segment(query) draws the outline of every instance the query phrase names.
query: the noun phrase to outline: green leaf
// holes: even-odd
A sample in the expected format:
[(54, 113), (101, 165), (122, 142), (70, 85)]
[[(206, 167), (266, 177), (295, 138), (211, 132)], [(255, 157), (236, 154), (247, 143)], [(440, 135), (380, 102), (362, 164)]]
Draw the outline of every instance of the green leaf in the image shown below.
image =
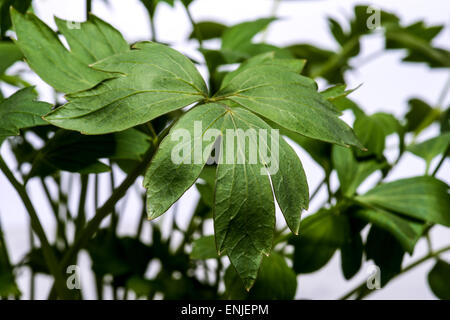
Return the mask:
[(324, 98), (317, 92), (315, 83), (310, 79), (302, 76), (288, 69), (273, 65), (250, 64), (239, 69), (225, 78), (221, 88), (211, 100), (230, 100), (290, 130), (312, 138), (343, 145), (353, 145), (362, 147), (349, 126), (338, 118), (340, 114), (329, 101)]
[(150, 137), (146, 134), (136, 129), (132, 128), (127, 130), (115, 133), (114, 132), (115, 148), (115, 153), (108, 158), (115, 159), (119, 159), (134, 160), (138, 161), (142, 160), (142, 157), (148, 149), (150, 145)]
[(414, 144), (407, 147), (408, 151), (422, 158), (426, 161), (428, 168), (432, 160), (437, 156), (444, 153), (450, 144), (450, 132), (436, 137), (417, 144)]
[(272, 22), (276, 20), (275, 18), (263, 18), (253, 21), (240, 23), (227, 29), (223, 34), (222, 39), (222, 49), (233, 51), (238, 51), (244, 46), (250, 44), (255, 35), (262, 31)]
[(203, 260), (217, 258), (219, 257), (216, 250), (214, 236), (204, 236), (194, 241), (192, 246), (192, 251), (190, 255), (190, 259)]
[(340, 249), (341, 257), (341, 265), (344, 277), (348, 280), (352, 278), (360, 270), (362, 263), (363, 257), (364, 247), (360, 233), (361, 224), (360, 221), (352, 217), (349, 219), (350, 227), (350, 234), (349, 241), (344, 242)]
[(337, 249), (349, 241), (349, 225), (347, 217), (342, 215), (337, 215), (334, 211), (322, 209), (317, 213), (305, 218), (302, 222), (301, 232), (299, 236), (291, 238), (289, 243), (294, 245), (294, 255), (293, 259), (294, 263), (293, 268), (296, 273), (311, 273), (323, 267), (331, 258)]
[(120, 131), (149, 121), (168, 112), (179, 109), (204, 99), (207, 95), (207, 88), (202, 78), (191, 61), (176, 51), (164, 45), (147, 42), (142, 42), (134, 45), (134, 50), (112, 56), (94, 64), (93, 68), (107, 72), (112, 72), (117, 74), (115, 78), (110, 79), (89, 90), (66, 96), (69, 102), (46, 116), (46, 120), (57, 126), (90, 134), (99, 134)]
[(110, 25), (102, 20), (91, 14), (90, 14), (87, 21), (79, 24), (79, 28), (72, 25), (70, 21), (63, 20), (55, 17), (55, 21), (59, 31), (63, 34), (69, 45), (72, 54), (80, 59), (84, 63), (88, 65), (106, 58), (115, 54), (126, 52), (130, 49), (128, 44), (119, 32)]
[(372, 226), (369, 232), (366, 243), (365, 248), (367, 259), (375, 262), (376, 266), (380, 268), (380, 278), (382, 287), (394, 276), (400, 272), (404, 254), (404, 251), (402, 247), (395, 237), (388, 232), (374, 226)]
[[(212, 21), (204, 21), (196, 23), (196, 28), (198, 28), (202, 38), (201, 40), (208, 40), (217, 38), (221, 38), (224, 32), (228, 27), (226, 25)], [(189, 37), (189, 39), (198, 39), (197, 34), (198, 33), (194, 30)]]
[(99, 173), (111, 170), (108, 166), (98, 161), (98, 159), (108, 157), (114, 154), (115, 150), (115, 141), (113, 135), (85, 136), (73, 131), (58, 130), (55, 134), (35, 156), (33, 161), (31, 170), (27, 176), (27, 179), (36, 176), (44, 177), (53, 173), (58, 170), (83, 173)]
[(382, 159), (385, 146), (385, 141), (387, 136), (400, 130), (400, 125), (396, 119), (392, 115), (385, 113), (376, 113), (369, 116), (361, 115), (355, 120), (354, 127), (355, 132), (358, 138), (361, 142), (369, 151), (357, 151), (357, 156), (366, 157), (372, 154), (376, 155), (377, 159)]
[(406, 252), (412, 253), (417, 242), (424, 232), (426, 225), (422, 222), (404, 217), (381, 209), (362, 209), (355, 212), (355, 216), (389, 232), (394, 236), (395, 236)]
[[(147, 189), (147, 203), (149, 218), (156, 218), (165, 212), (198, 178), (213, 149), (216, 139), (221, 136), (221, 144), (216, 177), (214, 207), (214, 223), (217, 249), (219, 253), (226, 252), (247, 287), (251, 287), (255, 279), (263, 254), (269, 254), (271, 249), (275, 219), (272, 189), (267, 175), (270, 175), (276, 198), (290, 228), (296, 233), (300, 222), (301, 209), (308, 207), (308, 189), (305, 176), (300, 162), (295, 153), (285, 141), (277, 136), (273, 136), (269, 126), (256, 116), (244, 109), (218, 104), (207, 104), (196, 107), (181, 118), (163, 141), (148, 170), (144, 183)], [(216, 129), (216, 134), (206, 138), (208, 144), (205, 148), (201, 145), (206, 129)], [(186, 161), (173, 161), (174, 149), (180, 160)], [(270, 156), (262, 154), (261, 147), (265, 147)], [(195, 121), (199, 121), (201, 127), (196, 128)], [(261, 131), (265, 131), (267, 135), (261, 135)], [(246, 147), (246, 138), (250, 144)], [(268, 159), (273, 155), (278, 157)]]
[(50, 110), (51, 106), (47, 103), (35, 101), (37, 97), (33, 87), (29, 87), (20, 90), (8, 98), (0, 102), (0, 144), (7, 136), (20, 135), (20, 129), (49, 124), (40, 118)]
[(387, 163), (380, 163), (374, 160), (358, 161), (355, 158), (351, 149), (345, 148), (336, 145), (333, 146), (332, 157), (333, 165), (337, 172), (340, 184), (341, 192), (346, 196), (350, 197), (355, 194), (357, 189), (361, 183), (365, 181), (372, 173), (385, 167)]
[(434, 266), (428, 274), (428, 283), (432, 291), (439, 299), (446, 300), (450, 300), (450, 289), (448, 284), (450, 283), (450, 264), (442, 260), (438, 260)]
[[(215, 129), (219, 130), (222, 126), (223, 118), (227, 111), (223, 106), (216, 104), (208, 104), (196, 107), (181, 117), (162, 142), (145, 176), (144, 186), (147, 190), (147, 206), (148, 218), (153, 219), (161, 215), (169, 209), (171, 205), (179, 199), (184, 193), (198, 178), (207, 160), (204, 155), (210, 155), (217, 137), (208, 137), (211, 139), (207, 143), (203, 142), (203, 149), (201, 144), (203, 140), (203, 136), (207, 129)], [(200, 146), (196, 153), (192, 154), (192, 148), (196, 146)], [(173, 162), (172, 155), (179, 157), (180, 161)], [(195, 127), (196, 121), (199, 127)]]
[(241, 280), (233, 267), (231, 266), (226, 270), (224, 278), (226, 290), (225, 295), (227, 299), (273, 300), (290, 300), (294, 298), (296, 293), (297, 283), (296, 275), (287, 264), (284, 257), (277, 253), (273, 253), (268, 257), (264, 257), (257, 279), (252, 289), (248, 292), (245, 290)]
[(95, 57), (104, 58), (108, 55), (128, 50), (125, 42), (118, 32), (109, 25), (92, 15), (89, 21), (79, 25), (81, 29), (70, 29), (65, 21), (57, 19), (57, 24), (62, 28), (60, 32), (65, 35), (73, 51), (68, 51), (61, 42), (57, 34), (33, 14), (23, 15), (12, 9), (11, 14), (17, 37), (16, 43), (22, 51), (32, 69), (46, 82), (59, 91), (70, 93), (88, 89), (93, 87), (102, 81), (111, 77), (110, 74), (89, 68), (88, 64), (95, 61)]
[(365, 195), (357, 196), (355, 199), (367, 205), (379, 207), (383, 209), (393, 211), (424, 221), (450, 226), (450, 214), (448, 210), (450, 206), (450, 195), (448, 192), (448, 186), (443, 182), (432, 177), (425, 176), (402, 179), (379, 185), (369, 191)]
[(424, 101), (419, 99), (411, 99), (408, 101), (409, 109), (405, 117), (407, 121), (406, 128), (407, 132), (413, 132), (417, 135), (424, 129), (425, 125), (424, 121), (430, 118), (433, 113), (433, 108), (428, 104)]
[(11, 42), (2, 41), (1, 43), (0, 41), (0, 74), (4, 74), (7, 69), (13, 64), (18, 61), (22, 59), (23, 55), (19, 48), (13, 43)]
[(433, 47), (431, 43), (432, 41), (443, 28), (442, 26), (438, 26), (426, 27), (422, 20), (406, 27), (392, 26), (386, 29), (385, 36), (387, 49), (400, 49), (404, 48), (408, 51), (408, 55), (402, 60), (413, 62), (426, 62), (430, 67), (447, 68), (450, 66), (450, 52), (444, 49)]

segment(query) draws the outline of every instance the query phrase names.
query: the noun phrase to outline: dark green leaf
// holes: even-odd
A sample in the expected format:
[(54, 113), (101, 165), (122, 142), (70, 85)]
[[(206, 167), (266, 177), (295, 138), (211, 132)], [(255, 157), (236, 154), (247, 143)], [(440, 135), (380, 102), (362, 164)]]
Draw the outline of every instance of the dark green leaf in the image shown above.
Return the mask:
[[(196, 27), (200, 33), (202, 38), (202, 40), (208, 40), (222, 37), (222, 35), (224, 32), (228, 27), (220, 23), (215, 22), (211, 21), (204, 21), (196, 23)], [(193, 31), (189, 37), (189, 39), (197, 39), (197, 32)]]
[(301, 232), (299, 236), (290, 239), (290, 244), (294, 244), (294, 269), (296, 273), (310, 273), (316, 271), (324, 266), (331, 258), (337, 249), (349, 241), (349, 224), (346, 216), (338, 215), (333, 211), (323, 209), (317, 213), (304, 219), (302, 222)]
[(2, 41), (1, 43), (0, 41), (0, 74), (4, 74), (7, 69), (8, 68), (14, 63), (22, 59), (23, 55), (19, 48), (13, 43), (11, 42)]
[(394, 276), (400, 272), (403, 258), (405, 252), (397, 239), (388, 232), (373, 226), (372, 225), (367, 239), (365, 249), (368, 260), (373, 260), (377, 267), (379, 267), (381, 272), (380, 277), (382, 287)]
[(238, 275), (232, 266), (231, 266), (226, 270), (224, 279), (226, 289), (225, 296), (229, 299), (233, 299), (280, 300), (289, 300), (294, 298), (297, 286), (297, 281), (295, 273), (288, 266), (284, 257), (283, 257), (277, 253), (273, 253), (268, 257), (264, 257), (256, 282), (249, 292), (246, 291)]
[(428, 275), (428, 283), (432, 291), (439, 299), (446, 300), (450, 300), (450, 286), (449, 288), (450, 280), (450, 264), (442, 260), (438, 260)]

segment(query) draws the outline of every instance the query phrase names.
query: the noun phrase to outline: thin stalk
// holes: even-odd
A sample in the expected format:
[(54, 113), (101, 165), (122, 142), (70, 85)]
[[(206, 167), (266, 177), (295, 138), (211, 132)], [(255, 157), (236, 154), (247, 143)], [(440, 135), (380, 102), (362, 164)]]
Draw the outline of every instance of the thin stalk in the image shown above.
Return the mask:
[[(434, 252), (429, 253), (423, 257), (413, 262), (407, 266), (397, 274), (391, 278), (391, 280), (407, 272), (432, 258), (438, 257), (441, 254), (445, 252), (450, 250), (450, 246), (446, 246), (446, 247), (440, 249)], [(366, 284), (366, 280), (359, 285), (340, 298), (340, 300), (345, 300), (349, 298), (356, 293), (365, 288)], [(371, 294), (374, 291), (368, 291), (368, 292), (359, 296), (359, 298), (363, 298)]]
[(444, 162), (450, 151), (450, 143), (447, 147), (446, 151), (443, 153), (442, 157), (436, 167), (433, 171), (431, 176), (434, 177), (437, 173)]
[(443, 105), (445, 101), (445, 99), (447, 95), (450, 90), (450, 73), (448, 77), (448, 78), (440, 95), (438, 99), (437, 106), (437, 108), (441, 108)]
[(194, 20), (188, 5), (184, 5), (186, 13), (191, 24), (193, 28), (195, 34), (199, 43), (200, 50), (202, 47), (203, 49), (203, 38), (200, 30)]
[(142, 174), (149, 164), (156, 148), (151, 146), (144, 156), (142, 161), (136, 167), (125, 179), (105, 203), (101, 207), (97, 209), (95, 216), (91, 219), (75, 240), (72, 246), (67, 250), (62, 259), (59, 268), (62, 269), (75, 259), (79, 251), (83, 248), (96, 232), (99, 228), (101, 223), (112, 211), (116, 203), (125, 195), (128, 190), (134, 183), (137, 178)]
[[(35, 300), (35, 273), (33, 269), (34, 268), (30, 268), (31, 273), (30, 278), (30, 300)], [(29, 234), (30, 250), (32, 250), (35, 248), (33, 231), (30, 225), (29, 227)]]
[(75, 239), (84, 226), (86, 221), (86, 213), (85, 208), (87, 195), (88, 183), (88, 175), (83, 174), (82, 176), (81, 174), (81, 182), (80, 197), (78, 203), (79, 204), (78, 209), (77, 216), (75, 222)]
[[(270, 17), (271, 17), (275, 18), (276, 16), (281, 3), (281, 0), (274, 0), (272, 6), (270, 13)], [(262, 38), (262, 42), (265, 43), (267, 40), (269, 27), (266, 27), (263, 34)]]
[(55, 287), (59, 297), (66, 299), (70, 298), (72, 296), (66, 285), (64, 277), (59, 267), (57, 259), (52, 248), (51, 247), (36, 211), (32, 203), (24, 186), (16, 179), (14, 175), (9, 169), (2, 157), (0, 155), (0, 168), (13, 186), (20, 197), (29, 215), (32, 227), (40, 241), (45, 261), (55, 281)]
[(86, 0), (86, 20), (88, 20), (89, 16), (89, 15), (92, 11), (92, 0)]

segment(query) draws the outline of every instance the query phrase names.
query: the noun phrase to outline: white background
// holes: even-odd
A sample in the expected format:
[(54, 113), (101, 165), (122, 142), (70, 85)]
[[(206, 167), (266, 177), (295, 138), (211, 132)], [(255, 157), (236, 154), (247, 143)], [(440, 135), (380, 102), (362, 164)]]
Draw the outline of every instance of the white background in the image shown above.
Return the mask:
[[(326, 17), (331, 16), (342, 22), (352, 15), (352, 9), (355, 4), (367, 4), (393, 12), (401, 17), (402, 23), (407, 24), (423, 18), (428, 24), (445, 24), (447, 28), (439, 36), (433, 44), (450, 49), (450, 1), (444, 0), (362, 1), (283, 1), (278, 9), (278, 15), (283, 18), (272, 24), (267, 35), (267, 42), (280, 45), (309, 42), (330, 49), (337, 49), (336, 45), (328, 31)], [(430, 70), (423, 64), (405, 64), (400, 61), (405, 52), (398, 51), (385, 54), (345, 75), (349, 87), (362, 86), (351, 95), (369, 114), (379, 111), (390, 112), (397, 116), (405, 115), (407, 108), (407, 100), (412, 97), (419, 97), (432, 105), (436, 104), (449, 74), (448, 70)], [(7, 244), (13, 263), (20, 261), (28, 249), (28, 217), (17, 195), (5, 177), (0, 173), (0, 219), (6, 234)], [(216, 20), (230, 25), (247, 20), (270, 16), (273, 5), (272, 0), (197, 0), (191, 8), (195, 21)], [(367, 278), (368, 265), (364, 266), (356, 277), (348, 282), (343, 278), (340, 268), (340, 257), (337, 253), (327, 266), (314, 274), (301, 276), (298, 283), (297, 298), (327, 299), (337, 298)], [(120, 30), (129, 42), (133, 42), (150, 39), (150, 29), (145, 11), (138, 0), (110, 0), (111, 5), (107, 6), (103, 1), (94, 0), (93, 12)], [(185, 40), (192, 29), (182, 7), (179, 2), (174, 9), (163, 3), (158, 10), (156, 20), (158, 40), (169, 43), (177, 49), (199, 60), (203, 58), (194, 50), (196, 42)], [(430, 261), (396, 279), (385, 288), (372, 295), (371, 299), (434, 299), (433, 295), (427, 285), (426, 276), (434, 262)], [(83, 21), (85, 15), (84, 0), (34, 0), (36, 14), (54, 29), (53, 15), (68, 20)], [(137, 196), (142, 189), (140, 180), (130, 192), (129, 201), (118, 203), (119, 207), (126, 206), (125, 216), (120, 227), (121, 234), (133, 234), (141, 208)], [(28, 190), (51, 240), (55, 224), (47, 203), (37, 181), (31, 181)], [(422, 160), (408, 153), (387, 180), (423, 174), (425, 166)], [(311, 190), (315, 188), (323, 177), (322, 171), (302, 149), (295, 147), (302, 160)], [(361, 55), (350, 62), (353, 66), (360, 66), (367, 57), (383, 48), (382, 36), (374, 35), (363, 39)], [(191, 214), (198, 195), (196, 189), (191, 189), (183, 196), (178, 205), (177, 220), (182, 227)], [(82, 266), (81, 284), (85, 289), (85, 298), (91, 299), (95, 298), (91, 282), (90, 262), (85, 253), (80, 253), (80, 262)], [(436, 227), (431, 234), (434, 249), (449, 244), (450, 233), (448, 228)], [(35, 76), (28, 74), (27, 79), (38, 86), (42, 100), (53, 102), (53, 96), (49, 87)], [(49, 287), (48, 277), (39, 275), (37, 285), (37, 298), (45, 298)], [(426, 254), (426, 242), (420, 240), (412, 257), (406, 255), (404, 265)], [(19, 277), (19, 285), (24, 294), (23, 299), (28, 297), (28, 271), (24, 270)], [(437, 176), (450, 184), (450, 165), (447, 159)], [(315, 212), (326, 195), (323, 189), (307, 213)], [(0, 151), (10, 165), (15, 165), (6, 142)], [(105, 186), (101, 193), (101, 202), (108, 196), (109, 187), (106, 176), (101, 178)], [(419, 141), (435, 135), (439, 130), (436, 126), (424, 132)], [(74, 209), (79, 187), (76, 182), (70, 192)], [(359, 189), (365, 191), (378, 176), (373, 177)], [(26, 68), (25, 63), (17, 63), (9, 72)], [(3, 93), (8, 95), (13, 92), (10, 87), (2, 85)], [(172, 212), (167, 212), (166, 217), (154, 223), (161, 223), (171, 218)], [(388, 139), (388, 145), (396, 145), (396, 138)], [(388, 159), (395, 159), (396, 153), (387, 152)], [(148, 238), (149, 228), (147, 224), (143, 236)], [(343, 119), (351, 123), (352, 117), (346, 114)], [(337, 178), (333, 176), (333, 185), (337, 185)], [(124, 177), (117, 170), (118, 180)], [(443, 105), (448, 106), (450, 94)], [(88, 199), (88, 205), (92, 208), (92, 199)], [(435, 159), (431, 167), (435, 166), (439, 159)], [(213, 40), (210, 46), (218, 46)]]

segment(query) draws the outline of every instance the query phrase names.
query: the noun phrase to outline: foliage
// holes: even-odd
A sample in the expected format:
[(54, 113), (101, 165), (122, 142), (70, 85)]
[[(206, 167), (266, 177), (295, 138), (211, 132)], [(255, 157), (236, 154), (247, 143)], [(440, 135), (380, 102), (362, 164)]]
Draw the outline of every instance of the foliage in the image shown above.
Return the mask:
[[(77, 253), (84, 248), (90, 255), (99, 299), (103, 298), (103, 286), (111, 285), (116, 299), (120, 288), (126, 300), (132, 291), (136, 297), (154, 298), (157, 293), (168, 299), (294, 299), (298, 275), (315, 272), (325, 266), (339, 250), (344, 278), (351, 279), (358, 273), (364, 261), (373, 260), (381, 270), (382, 287), (409, 268), (402, 265), (405, 254), (412, 254), (418, 240), (427, 236), (434, 225), (450, 227), (450, 198), (448, 185), (435, 176), (450, 151), (449, 110), (443, 110), (444, 94), (437, 107), (417, 98), (409, 99), (409, 111), (402, 119), (388, 113), (368, 114), (348, 96), (358, 88), (346, 89), (345, 73), (352, 68), (351, 59), (359, 55), (362, 40), (373, 33), (366, 23), (370, 16), (366, 6), (357, 6), (348, 25), (342, 25), (333, 18), (328, 18), (329, 30), (339, 46), (337, 52), (305, 43), (294, 43), (284, 48), (253, 39), (278, 20), (274, 16), (227, 26), (214, 21), (194, 21), (190, 11), (191, 1), (181, 1), (192, 24), (189, 40), (197, 42), (204, 61), (196, 62), (157, 40), (154, 18), (161, 3), (173, 6), (175, 1), (141, 0), (151, 22), (152, 40), (129, 45), (119, 31), (91, 13), (78, 29), (69, 27), (70, 22), (54, 17), (58, 30), (54, 31), (30, 11), (31, 1), (0, 1), (0, 68), (1, 80), (20, 88), (26, 83), (19, 75), (8, 75), (9, 67), (24, 57), (29, 67), (57, 93), (64, 93), (64, 100), (56, 99), (53, 105), (38, 101), (34, 87), (29, 86), (0, 101), (0, 143), (9, 144), (19, 166), (13, 170), (0, 157), (0, 167), (21, 197), (30, 216), (32, 230), (39, 237), (40, 248), (32, 242), (29, 253), (16, 265), (11, 264), (0, 227), (0, 297), (17, 297), (21, 295), (15, 282), (17, 270), (26, 266), (34, 273), (50, 274), (55, 282), (48, 298), (79, 299), (83, 293), (67, 291), (61, 271), (77, 261)], [(393, 13), (381, 11), (381, 33), (385, 40), (385, 50), (404, 50), (404, 62), (426, 63), (431, 68), (450, 68), (450, 52), (432, 44), (444, 26), (426, 26), (422, 20), (405, 27)], [(135, 236), (119, 236), (117, 229), (123, 217), (117, 203), (140, 176), (144, 177), (141, 218)], [(56, 218), (56, 241), (50, 244), (25, 188), (30, 179), (39, 179)], [(159, 222), (170, 208), (177, 212), (177, 201), (194, 184), (201, 195), (186, 230), (179, 227), (174, 217), (168, 237), (163, 235)], [(324, 171), (324, 181), (311, 196), (301, 160), (285, 138), (304, 149)], [(427, 170), (421, 175), (396, 180), (386, 179), (407, 151), (425, 160)], [(448, 299), (449, 264), (439, 259), (428, 275), (429, 287), (438, 298)], [(316, 212), (301, 220), (301, 215), (323, 185), (327, 186), (329, 201)], [(98, 203), (99, 175), (110, 175), (111, 196), (102, 206)], [(69, 203), (74, 193), (62, 181), (69, 176), (80, 180), (77, 212), (70, 212)], [(396, 135), (398, 156), (393, 162), (386, 159), (387, 138)], [(441, 135), (417, 143), (423, 131), (439, 123)], [(173, 162), (174, 150), (180, 147), (179, 132), (188, 133), (189, 139), (183, 141), (183, 162)], [(87, 197), (92, 188), (96, 215), (87, 220)], [(281, 134), (260, 139), (245, 136), (245, 132), (275, 132)], [(360, 188), (376, 172), (382, 178), (363, 193)], [(371, 293), (360, 287), (345, 297), (362, 298)], [(147, 266), (156, 263), (162, 266), (155, 276), (148, 277)], [(339, 117), (350, 111), (355, 118), (352, 128)], [(330, 175), (337, 172), (340, 187), (331, 191)], [(144, 224), (151, 225), (151, 239), (142, 240)], [(258, 153), (256, 162), (251, 161), (252, 149), (246, 146), (246, 138)], [(182, 242), (174, 248), (172, 236), (181, 232)], [(214, 235), (204, 235), (205, 225), (214, 224)], [(127, 176), (119, 186), (116, 182), (118, 169)], [(275, 221), (276, 204), (280, 209), (285, 221)], [(436, 257), (449, 248), (431, 252), (424, 261)], [(278, 156), (275, 162), (261, 154), (264, 147), (269, 154)], [(197, 69), (203, 65), (209, 72), (205, 80)], [(219, 48), (208, 47), (208, 40), (220, 40)], [(11, 42), (5, 33), (11, 29), (18, 38)], [(318, 78), (328, 84), (325, 90), (318, 90)], [(431, 162), (439, 156), (441, 160), (430, 173)], [(70, 241), (67, 228), (75, 229), (75, 239)], [(108, 227), (100, 224), (107, 216), (111, 217)], [(50, 190), (49, 183), (57, 186), (56, 197)], [(210, 163), (215, 158), (234, 160)], [(23, 182), (17, 180), (12, 171), (16, 171)], [(229, 137), (230, 130), (238, 134)]]

